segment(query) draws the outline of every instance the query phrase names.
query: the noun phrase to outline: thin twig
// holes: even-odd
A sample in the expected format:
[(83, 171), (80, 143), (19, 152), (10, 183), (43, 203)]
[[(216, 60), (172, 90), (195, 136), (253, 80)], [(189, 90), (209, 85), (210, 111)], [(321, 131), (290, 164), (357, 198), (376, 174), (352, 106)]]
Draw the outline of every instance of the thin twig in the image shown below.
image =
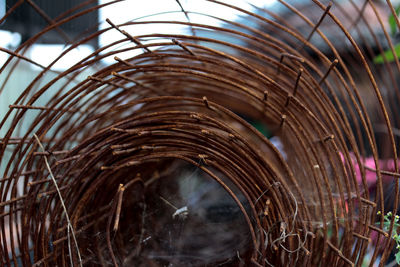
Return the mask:
[(159, 196), (161, 200), (162, 200), (167, 204), (176, 210), (177, 210), (179, 209), (163, 197), (161, 196)]
[(118, 230), (120, 217), (121, 210), (122, 206), (123, 194), (125, 190), (125, 186), (124, 188), (123, 184), (121, 184), (119, 185), (118, 194), (118, 202), (117, 207), (115, 220), (113, 230), (116, 231)]
[[(70, 238), (70, 231), (76, 247), (76, 248), (80, 266), (83, 267), (82, 262), (82, 260), (79, 248), (75, 234), (75, 232), (71, 223), (64, 201), (57, 183), (52, 171), (48, 162), (47, 156), (45, 154), (43, 157), (48, 171), (56, 189), (63, 209), (64, 211), (68, 226), (67, 230), (68, 242), (68, 247), (69, 249), (71, 266), (74, 266), (73, 262)], [(34, 133), (33, 135), (43, 152), (46, 152), (40, 140), (36, 134)]]

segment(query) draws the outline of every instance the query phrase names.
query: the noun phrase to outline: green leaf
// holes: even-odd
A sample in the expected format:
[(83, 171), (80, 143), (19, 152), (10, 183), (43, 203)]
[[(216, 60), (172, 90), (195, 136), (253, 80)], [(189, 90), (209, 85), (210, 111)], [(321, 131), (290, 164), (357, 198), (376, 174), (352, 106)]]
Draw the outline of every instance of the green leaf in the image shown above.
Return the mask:
[[(373, 59), (373, 62), (376, 64), (381, 64), (385, 62), (384, 59), (385, 57), (387, 61), (388, 62), (392, 62), (396, 59), (395, 58), (391, 50), (389, 49), (390, 50), (386, 50), (384, 53), (377, 56)], [(395, 52), (396, 58), (399, 58), (400, 56), (400, 43), (399, 43), (394, 46), (394, 50)]]
[(398, 264), (400, 264), (400, 252), (398, 252), (395, 254), (396, 262)]
[[(392, 13), (389, 17), (388, 21), (390, 26), (391, 34), (391, 35), (395, 35), (395, 34), (397, 30), (397, 25), (395, 19), (395, 18)], [(399, 6), (395, 8), (395, 12), (397, 16), (399, 15), (400, 11), (400, 6)]]
[(254, 122), (250, 122), (253, 127), (254, 127), (261, 133), (268, 138), (271, 137), (271, 134), (264, 123), (259, 121), (252, 121)]

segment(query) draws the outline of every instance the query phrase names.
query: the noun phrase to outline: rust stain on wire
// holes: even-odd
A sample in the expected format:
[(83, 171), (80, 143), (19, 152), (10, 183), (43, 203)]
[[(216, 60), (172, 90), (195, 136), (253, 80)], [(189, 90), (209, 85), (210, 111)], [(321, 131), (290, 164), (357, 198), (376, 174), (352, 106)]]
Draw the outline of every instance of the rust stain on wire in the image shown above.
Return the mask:
[[(219, 26), (203, 24), (191, 19), (196, 10), (189, 10), (176, 1), (185, 19), (175, 21), (145, 20), (117, 24), (106, 18), (108, 28), (83, 33), (73, 41), (62, 29), (63, 25), (120, 1), (97, 5), (87, 1), (55, 18), (48, 16), (34, 0), (27, 3), (49, 24), (15, 50), (0, 48), (9, 57), (0, 70), (4, 75), (0, 89), (0, 98), (12, 90), (11, 81), (18, 79), (17, 68), (23, 64), (39, 67), (39, 74), (23, 88), (19, 88), (21, 93), (1, 119), (0, 154), (0, 265), (11, 266), (99, 265), (104, 266), (160, 266), (166, 265), (251, 266), (361, 266), (368, 257), (371, 263), (385, 264), (393, 248), (390, 236), (395, 229), (393, 215), (389, 230), (384, 228), (383, 216), (377, 216), (377, 212), (397, 211), (399, 195), (397, 148), (400, 119), (397, 104), (400, 100), (396, 78), (400, 71), (399, 59), (384, 59), (382, 65), (373, 60), (396, 45), (383, 23), (393, 13), (396, 25), (400, 25), (393, 4), (365, 0), (333, 1), (277, 1), (275, 9), (256, 8), (247, 10), (219, 1), (206, 1), (240, 13), (255, 26), (213, 17), (223, 23)], [(52, 70), (55, 61), (46, 67), (24, 55), (29, 47), (52, 31), (58, 33), (70, 46), (60, 56), (109, 32), (118, 31), (121, 35), (106, 47), (100, 47), (62, 72)], [(244, 246), (230, 240), (227, 251), (196, 255), (186, 243), (191, 238), (205, 249), (229, 235), (241, 236)], [(224, 219), (226, 226), (235, 223), (235, 228), (212, 231), (215, 240), (194, 235), (186, 240), (180, 232), (188, 228), (194, 233), (209, 223)], [(150, 33), (136, 36), (129, 26), (142, 27), (147, 25), (188, 27), (185, 33)], [(4, 21), (24, 3), (19, 0), (0, 21)], [(207, 207), (190, 203), (207, 195)], [(208, 180), (191, 187), (184, 183), (197, 179)], [(385, 200), (390, 196), (394, 199), (389, 208)], [(34, 136), (41, 136), (40, 151)], [(74, 235), (73, 248), (69, 237), (71, 228)], [(105, 63), (104, 58), (114, 58), (113, 63)], [(134, 57), (124, 52), (138, 51)], [(223, 201), (213, 199), (225, 194)], [(191, 174), (179, 179), (189, 169)]]

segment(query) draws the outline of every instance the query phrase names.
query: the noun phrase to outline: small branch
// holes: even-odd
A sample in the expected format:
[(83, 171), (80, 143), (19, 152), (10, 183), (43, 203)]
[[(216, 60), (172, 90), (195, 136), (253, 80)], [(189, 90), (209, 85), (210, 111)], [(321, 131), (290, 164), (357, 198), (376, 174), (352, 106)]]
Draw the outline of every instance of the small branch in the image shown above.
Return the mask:
[(121, 184), (120, 183), (118, 190), (118, 202), (116, 211), (116, 215), (114, 225), (113, 230), (116, 231), (118, 230), (120, 215), (122, 206), (123, 194), (125, 190), (125, 187)]
[[(45, 155), (42, 157), (44, 158), (46, 167), (48, 171), (56, 189), (63, 209), (64, 211), (68, 226), (67, 230), (68, 240), (68, 247), (69, 249), (71, 266), (74, 266), (72, 256), (70, 237), (69, 238), (70, 232), (71, 232), (77, 252), (78, 257), (80, 266), (83, 267), (82, 260), (78, 244), (76, 239), (75, 232), (71, 223), (64, 201), (57, 183), (52, 171), (48, 162), (47, 156)], [(46, 152), (40, 140), (36, 134), (34, 133), (33, 135), (43, 152)]]

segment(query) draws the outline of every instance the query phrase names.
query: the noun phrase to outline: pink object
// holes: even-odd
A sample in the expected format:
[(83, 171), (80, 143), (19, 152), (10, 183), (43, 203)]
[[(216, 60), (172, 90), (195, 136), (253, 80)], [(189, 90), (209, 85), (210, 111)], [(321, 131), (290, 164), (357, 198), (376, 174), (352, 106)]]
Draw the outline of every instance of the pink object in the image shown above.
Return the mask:
[[(376, 182), (377, 177), (376, 175), (376, 171), (374, 171), (376, 168), (375, 162), (373, 157), (369, 157), (363, 160), (363, 164), (366, 168), (365, 167), (366, 180), (368, 187), (373, 186)], [(386, 171), (395, 172), (394, 160), (378, 160), (378, 162), (380, 169)], [(355, 159), (354, 153), (350, 153), (350, 157), (356, 173), (356, 178), (358, 183), (362, 185), (362, 177), (360, 167), (358, 163)], [(345, 163), (345, 159), (342, 153), (341, 156), (343, 163)], [(387, 177), (386, 178), (385, 180), (391, 176), (386, 175), (382, 175), (383, 178)]]

